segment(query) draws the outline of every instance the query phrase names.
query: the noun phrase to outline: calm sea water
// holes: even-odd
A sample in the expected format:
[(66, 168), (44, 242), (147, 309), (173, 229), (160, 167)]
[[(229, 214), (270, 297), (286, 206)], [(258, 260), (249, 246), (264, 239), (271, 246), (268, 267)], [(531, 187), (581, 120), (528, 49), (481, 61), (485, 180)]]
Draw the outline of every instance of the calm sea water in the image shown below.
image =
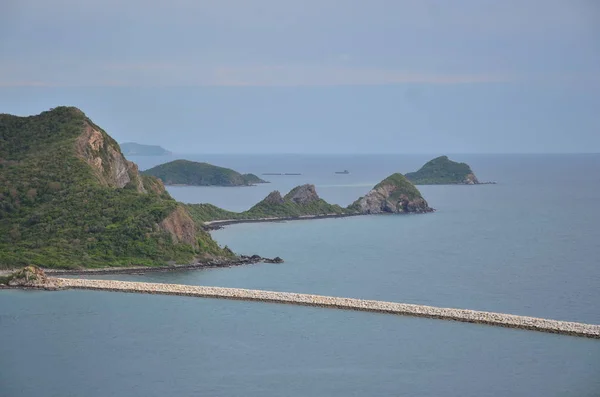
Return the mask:
[[(306, 396), (389, 395), (426, 396), (600, 396), (600, 341), (435, 320), (269, 304), (83, 291), (43, 292), (1, 291), (0, 300), (0, 396), (158, 396), (171, 395), (252, 396), (265, 395)], [(600, 207), (600, 155), (457, 155), (452, 158), (470, 163), (481, 180), (498, 181), (494, 186), (424, 186), (419, 188), (437, 213), (408, 216), (371, 216), (339, 219), (234, 225), (213, 233), (214, 237), (237, 252), (284, 257), (285, 263), (187, 272), (108, 276), (104, 278), (255, 288), (367, 298), (496, 311), (600, 324)], [(187, 202), (211, 202), (233, 210), (244, 210), (277, 188), (284, 193), (299, 183), (314, 183), (323, 199), (346, 206), (390, 173), (414, 170), (432, 156), (187, 156), (185, 157), (231, 167), (243, 172), (301, 172), (302, 176), (269, 176), (272, 184), (240, 188), (169, 188), (177, 199)], [(134, 159), (143, 169), (169, 159), (149, 158)], [(351, 175), (336, 175), (333, 171), (350, 169)]]

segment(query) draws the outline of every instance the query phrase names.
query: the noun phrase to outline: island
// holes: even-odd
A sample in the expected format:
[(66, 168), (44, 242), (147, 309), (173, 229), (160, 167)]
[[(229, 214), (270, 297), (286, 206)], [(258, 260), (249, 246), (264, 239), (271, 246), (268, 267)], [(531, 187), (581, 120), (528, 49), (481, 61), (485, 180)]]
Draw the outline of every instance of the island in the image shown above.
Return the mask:
[(433, 212), (416, 187), (402, 175), (397, 173), (388, 177), (378, 184), (366, 195), (345, 208), (335, 204), (330, 204), (318, 196), (314, 185), (308, 184), (297, 186), (284, 196), (278, 191), (273, 191), (264, 199), (245, 212), (234, 212), (225, 210), (211, 204), (185, 204), (193, 219), (208, 229), (218, 228), (223, 225), (236, 223), (325, 218), (389, 213), (401, 214)]
[(36, 264), (46, 268), (67, 268), (125, 266), (155, 266), (178, 263), (185, 264), (216, 258), (236, 258), (229, 249), (220, 247), (191, 217), (186, 207), (173, 199), (166, 191), (161, 181), (149, 175), (141, 175), (136, 165), (125, 158), (117, 142), (76, 107), (58, 107), (35, 116), (21, 117), (0, 113), (0, 252), (0, 268), (13, 268)]
[(119, 145), (124, 156), (160, 156), (173, 154), (171, 152), (165, 149), (160, 146), (154, 145), (149, 145), (141, 144), (133, 142), (126, 142)]
[(175, 160), (149, 169), (142, 172), (142, 174), (152, 176), (158, 178), (166, 185), (201, 186), (250, 186), (261, 183), (269, 183), (253, 174), (242, 174), (231, 169), (217, 166), (203, 162), (196, 162), (188, 160)]
[(395, 173), (385, 179), (378, 184), (366, 195), (360, 198), (348, 207), (350, 211), (355, 211), (364, 214), (399, 213), (426, 213), (434, 211), (424, 199), (419, 191), (406, 177), (399, 173)]
[(405, 174), (406, 178), (416, 185), (435, 185), (454, 184), (475, 185), (480, 183), (468, 164), (455, 162), (451, 160), (446, 156), (441, 156), (431, 160), (421, 167), (418, 171)]

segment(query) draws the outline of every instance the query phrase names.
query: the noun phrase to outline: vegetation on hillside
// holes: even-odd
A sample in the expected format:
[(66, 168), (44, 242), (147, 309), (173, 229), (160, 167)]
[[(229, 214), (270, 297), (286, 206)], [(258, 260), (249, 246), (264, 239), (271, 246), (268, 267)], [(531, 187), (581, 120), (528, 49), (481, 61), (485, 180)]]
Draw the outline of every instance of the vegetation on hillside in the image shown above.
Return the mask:
[(87, 125), (101, 132), (104, 144), (98, 151), (100, 167), (109, 167), (107, 149), (120, 153), (118, 144), (84, 115), (79, 109), (71, 107), (59, 107), (36, 116), (20, 117), (0, 114), (0, 268), (8, 268), (32, 264), (47, 267), (69, 268), (132, 265), (157, 265), (172, 261), (183, 263), (201, 255), (217, 255), (226, 254), (204, 231), (198, 231), (194, 244), (186, 244), (175, 241), (173, 235), (159, 225), (181, 205), (171, 198), (158, 181), (146, 176), (140, 179), (147, 193), (140, 193), (139, 178), (134, 178), (123, 188), (107, 186), (92, 167), (77, 151), (77, 141)]
[(389, 198), (393, 200), (396, 199), (396, 200), (402, 195), (406, 195), (409, 200), (413, 200), (417, 198), (422, 198), (420, 191), (409, 181), (406, 177), (399, 173), (394, 173), (377, 184), (373, 189), (377, 189), (383, 186), (390, 185), (394, 186), (397, 189), (394, 189)]
[(231, 169), (212, 165), (207, 163), (184, 160), (176, 160), (171, 162), (159, 165), (143, 172), (143, 174), (153, 176), (159, 178), (167, 185), (183, 185), (206, 186), (245, 186), (266, 182), (259, 178), (253, 174), (241, 174)]
[(428, 162), (416, 172), (407, 173), (405, 176), (412, 182), (417, 185), (438, 184), (455, 184), (478, 183), (469, 165), (465, 163), (460, 163), (452, 161), (446, 156), (440, 156)]
[[(277, 191), (274, 191), (261, 201), (248, 210), (241, 212), (234, 212), (225, 210), (210, 204), (188, 204), (186, 205), (193, 219), (200, 223), (218, 220), (251, 220), (267, 218), (298, 218), (304, 216), (309, 216), (330, 215), (334, 214), (341, 215), (349, 212), (338, 205), (330, 204), (317, 196), (311, 197), (303, 203), (294, 202), (289, 194), (284, 197)], [(294, 192), (295, 188), (290, 193)]]
[(418, 189), (403, 175), (399, 173), (394, 173), (383, 180), (379, 183), (365, 196), (359, 198), (348, 207), (349, 210), (362, 213), (376, 213), (393, 212), (391, 213), (420, 212), (427, 211), (429, 208)]

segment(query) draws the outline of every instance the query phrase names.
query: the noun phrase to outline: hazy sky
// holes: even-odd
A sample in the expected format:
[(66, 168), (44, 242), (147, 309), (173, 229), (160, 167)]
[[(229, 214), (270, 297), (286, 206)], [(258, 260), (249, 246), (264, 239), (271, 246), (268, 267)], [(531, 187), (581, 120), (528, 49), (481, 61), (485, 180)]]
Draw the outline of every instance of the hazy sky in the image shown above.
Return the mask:
[(600, 152), (600, 2), (593, 0), (371, 0), (212, 0), (0, 0), (0, 112), (31, 115), (58, 105), (77, 105), (119, 141), (159, 144), (177, 152), (308, 152), (331, 153), (377, 152), (422, 153), (491, 152)]

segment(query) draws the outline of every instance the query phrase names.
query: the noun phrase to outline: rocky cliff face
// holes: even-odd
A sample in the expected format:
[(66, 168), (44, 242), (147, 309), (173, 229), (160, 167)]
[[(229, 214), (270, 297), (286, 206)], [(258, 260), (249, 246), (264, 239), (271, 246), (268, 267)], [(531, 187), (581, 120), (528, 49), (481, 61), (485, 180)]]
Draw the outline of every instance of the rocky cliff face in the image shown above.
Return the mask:
[(467, 175), (463, 181), (464, 184), (473, 185), (478, 184), (480, 183), (476, 177), (473, 173), (471, 173)]
[(146, 191), (136, 164), (125, 159), (114, 140), (97, 128), (86, 121), (83, 133), (78, 137), (76, 145), (77, 153), (81, 157), (91, 166), (99, 181), (104, 185), (112, 187), (121, 188), (125, 187), (128, 183), (133, 183), (137, 191), (144, 194)]
[(286, 200), (290, 200), (297, 204), (305, 205), (319, 200), (319, 197), (317, 193), (314, 185), (310, 184), (304, 184), (296, 187), (289, 192), (285, 197)]
[(279, 191), (272, 191), (263, 201), (264, 203), (269, 204), (283, 204), (284, 200)]
[(168, 232), (171, 236), (173, 243), (182, 243), (191, 245), (197, 249), (198, 244), (196, 236), (197, 232), (196, 225), (187, 211), (183, 206), (179, 205), (172, 213), (159, 224), (161, 229)]
[(396, 213), (424, 213), (433, 211), (417, 189), (401, 174), (394, 174), (377, 185), (366, 195), (355, 202), (349, 208), (360, 213), (365, 214)]

